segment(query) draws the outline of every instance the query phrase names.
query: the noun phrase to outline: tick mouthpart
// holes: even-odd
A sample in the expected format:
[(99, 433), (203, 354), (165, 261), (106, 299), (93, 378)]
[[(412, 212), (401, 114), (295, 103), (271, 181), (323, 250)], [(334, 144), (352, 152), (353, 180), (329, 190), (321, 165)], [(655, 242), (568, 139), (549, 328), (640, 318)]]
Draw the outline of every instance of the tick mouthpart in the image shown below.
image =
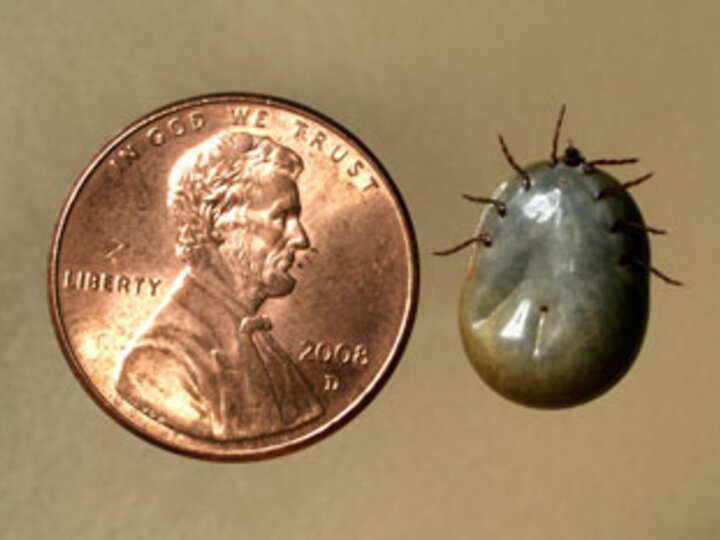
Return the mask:
[(562, 160), (565, 165), (569, 167), (576, 167), (580, 165), (585, 163), (586, 161), (582, 154), (575, 146), (569, 145), (566, 149), (564, 154)]

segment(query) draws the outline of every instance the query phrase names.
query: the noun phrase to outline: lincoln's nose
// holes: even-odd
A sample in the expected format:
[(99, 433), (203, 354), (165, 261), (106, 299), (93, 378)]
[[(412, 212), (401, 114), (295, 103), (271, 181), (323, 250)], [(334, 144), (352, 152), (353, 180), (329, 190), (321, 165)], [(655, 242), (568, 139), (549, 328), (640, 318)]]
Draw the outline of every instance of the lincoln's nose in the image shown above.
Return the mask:
[(291, 226), (292, 226), (290, 239), (289, 240), (288, 245), (293, 247), (296, 250), (303, 250), (310, 247), (310, 242), (308, 236), (299, 219), (296, 218), (292, 220)]

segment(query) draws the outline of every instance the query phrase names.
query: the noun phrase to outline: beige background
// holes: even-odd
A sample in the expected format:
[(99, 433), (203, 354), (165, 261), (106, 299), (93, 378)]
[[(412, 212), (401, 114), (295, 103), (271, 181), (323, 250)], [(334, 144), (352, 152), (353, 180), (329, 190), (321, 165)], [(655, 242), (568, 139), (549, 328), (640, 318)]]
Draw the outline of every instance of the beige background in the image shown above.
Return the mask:
[[(717, 315), (720, 106), (720, 4), (712, 0), (662, 1), (379, 1), (27, 2), (2, 0), (0, 12), (0, 202), (2, 375), (0, 381), (0, 537), (4, 539), (474, 538), (521, 539), (710, 539), (720, 537), (720, 407)], [(45, 299), (45, 263), (52, 225), (74, 177), (109, 136), (146, 112), (182, 97), (227, 90), (257, 91), (292, 98), (328, 114), (359, 136), (388, 168), (405, 197), (416, 226), (422, 261), (421, 301), (416, 326), (404, 358), (387, 387), (359, 417), (330, 438), (291, 456), (254, 464), (222, 465), (192, 460), (155, 448), (121, 428), (95, 406), (69, 372), (51, 330)], [(625, 180), (654, 169), (657, 178), (634, 191), (649, 223), (671, 229), (671, 236), (653, 239), (655, 264), (689, 284), (680, 290), (654, 280), (650, 328), (637, 364), (621, 384), (600, 400), (559, 413), (529, 410), (502, 400), (483, 385), (464, 358), (456, 326), (456, 303), (467, 255), (435, 260), (428, 252), (469, 236), (480, 209), (458, 199), (459, 192), (487, 194), (510, 172), (498, 149), (495, 134), (501, 129), (521, 163), (546, 157), (558, 106), (569, 104), (565, 134), (591, 156), (641, 155), (643, 164), (616, 171)]]

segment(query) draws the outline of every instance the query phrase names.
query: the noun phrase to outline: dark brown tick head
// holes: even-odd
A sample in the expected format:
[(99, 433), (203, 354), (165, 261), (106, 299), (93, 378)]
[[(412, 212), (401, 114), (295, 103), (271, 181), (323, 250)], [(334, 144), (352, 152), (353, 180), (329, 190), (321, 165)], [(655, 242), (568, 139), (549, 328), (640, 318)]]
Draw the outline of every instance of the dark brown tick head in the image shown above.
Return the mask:
[(569, 167), (575, 167), (580, 165), (586, 163), (586, 160), (578, 149), (571, 145), (568, 145), (563, 156), (562, 160), (565, 165)]

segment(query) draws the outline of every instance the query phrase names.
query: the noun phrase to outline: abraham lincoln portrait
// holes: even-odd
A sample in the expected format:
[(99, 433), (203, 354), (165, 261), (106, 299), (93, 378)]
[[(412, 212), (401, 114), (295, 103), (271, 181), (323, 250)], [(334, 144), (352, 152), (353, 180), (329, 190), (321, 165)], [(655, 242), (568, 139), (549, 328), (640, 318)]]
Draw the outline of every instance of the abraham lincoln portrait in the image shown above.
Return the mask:
[(296, 182), (304, 167), (299, 154), (267, 137), (233, 129), (221, 132), (183, 154), (171, 170), (168, 181), (168, 214), (175, 235), (176, 253), (185, 266), (160, 305), (124, 350), (115, 387), (123, 398), (141, 412), (175, 430), (194, 437), (224, 441), (240, 440), (282, 432), (305, 424), (323, 414), (323, 407), (293, 360), (271, 334), (272, 322), (257, 312), (265, 300), (291, 294), (296, 282), (289, 272), (297, 252), (309, 248), (309, 240), (300, 219), (301, 206)]

